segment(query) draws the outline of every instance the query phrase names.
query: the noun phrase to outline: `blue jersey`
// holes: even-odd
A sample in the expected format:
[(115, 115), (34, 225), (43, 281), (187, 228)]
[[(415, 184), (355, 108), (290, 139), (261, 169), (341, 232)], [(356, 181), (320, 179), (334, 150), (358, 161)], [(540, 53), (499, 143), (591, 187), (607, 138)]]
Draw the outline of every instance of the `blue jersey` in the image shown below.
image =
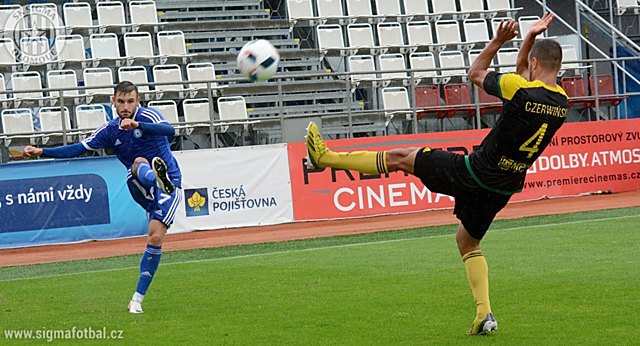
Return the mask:
[[(120, 127), (121, 118), (116, 118), (104, 124), (98, 128), (88, 137), (84, 139), (81, 143), (87, 150), (108, 149), (112, 149), (117, 157), (127, 169), (131, 169), (134, 161), (138, 157), (143, 157), (151, 163), (154, 157), (161, 157), (167, 165), (168, 169), (168, 175), (175, 186), (181, 187), (181, 172), (176, 160), (171, 151), (167, 136), (159, 135), (140, 129), (145, 125), (142, 125), (138, 128), (130, 130), (125, 130)], [(137, 111), (132, 119), (141, 124), (144, 123), (153, 124), (168, 123), (162, 115), (156, 110), (152, 108), (138, 107)]]

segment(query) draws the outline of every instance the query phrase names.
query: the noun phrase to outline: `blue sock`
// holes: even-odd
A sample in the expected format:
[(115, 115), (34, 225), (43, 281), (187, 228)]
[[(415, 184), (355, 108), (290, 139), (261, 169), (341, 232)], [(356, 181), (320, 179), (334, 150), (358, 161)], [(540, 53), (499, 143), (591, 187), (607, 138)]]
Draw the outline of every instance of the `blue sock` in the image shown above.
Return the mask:
[(161, 246), (154, 246), (147, 243), (147, 248), (142, 258), (140, 265), (140, 273), (139, 280), (137, 286), (136, 292), (142, 295), (145, 295), (147, 290), (151, 283), (154, 275), (159, 265), (161, 256)]
[(148, 163), (142, 162), (138, 164), (136, 174), (137, 178), (141, 181), (144, 186), (148, 187), (156, 185), (156, 179), (155, 175), (153, 171)]

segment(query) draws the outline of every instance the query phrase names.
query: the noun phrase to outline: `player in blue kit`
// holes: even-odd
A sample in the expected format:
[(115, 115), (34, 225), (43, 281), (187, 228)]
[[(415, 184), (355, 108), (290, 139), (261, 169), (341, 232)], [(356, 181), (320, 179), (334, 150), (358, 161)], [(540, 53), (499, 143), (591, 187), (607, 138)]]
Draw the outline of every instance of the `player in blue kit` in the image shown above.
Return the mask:
[(146, 210), (149, 221), (147, 247), (140, 264), (140, 273), (137, 287), (128, 307), (129, 313), (142, 313), (142, 301), (158, 267), (161, 255), (161, 248), (165, 233), (172, 223), (181, 198), (181, 172), (177, 162), (170, 149), (168, 138), (175, 135), (174, 128), (157, 110), (139, 106), (140, 98), (136, 85), (127, 81), (122, 81), (116, 86), (112, 100), (119, 117), (104, 124), (79, 143), (52, 148), (38, 148), (30, 146), (25, 147), (23, 153), (25, 157), (40, 156), (54, 158), (67, 158), (76, 157), (89, 151), (100, 149), (112, 149), (120, 161), (127, 169), (127, 185), (134, 200)]

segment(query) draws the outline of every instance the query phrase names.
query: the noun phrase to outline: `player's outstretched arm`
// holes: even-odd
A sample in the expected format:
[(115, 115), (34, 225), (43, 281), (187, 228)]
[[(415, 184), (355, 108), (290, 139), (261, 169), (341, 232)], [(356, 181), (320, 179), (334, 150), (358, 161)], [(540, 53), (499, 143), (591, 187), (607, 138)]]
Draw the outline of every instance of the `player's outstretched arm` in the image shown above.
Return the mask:
[(516, 73), (528, 80), (529, 80), (528, 58), (530, 50), (535, 42), (536, 37), (547, 30), (554, 18), (554, 13), (545, 13), (540, 20), (533, 24), (523, 41), (517, 56), (516, 65)]
[(512, 19), (501, 22), (494, 37), (478, 56), (470, 68), (468, 73), (468, 77), (470, 81), (478, 86), (478, 87), (483, 88), (483, 83), (485, 78), (488, 73), (488, 68), (491, 64), (494, 57), (500, 48), (507, 42), (514, 38), (518, 33), (517, 29), (518, 25), (516, 21)]
[(61, 146), (53, 148), (39, 148), (31, 146), (28, 146), (23, 149), (23, 156), (27, 158), (34, 157), (41, 157), (39, 156), (54, 158), (70, 158), (80, 156), (88, 151), (82, 143), (76, 143), (74, 144)]

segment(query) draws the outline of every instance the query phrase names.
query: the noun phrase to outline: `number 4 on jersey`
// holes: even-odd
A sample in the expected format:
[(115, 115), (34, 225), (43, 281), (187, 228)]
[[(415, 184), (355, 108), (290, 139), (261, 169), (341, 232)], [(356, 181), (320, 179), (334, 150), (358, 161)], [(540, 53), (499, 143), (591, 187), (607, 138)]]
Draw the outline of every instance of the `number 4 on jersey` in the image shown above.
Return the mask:
[[(538, 130), (535, 134), (520, 146), (519, 151), (529, 152), (527, 158), (531, 158), (533, 155), (539, 151), (539, 146), (541, 143), (547, 130), (548, 124), (544, 123)], [(535, 142), (534, 146), (530, 146), (530, 145)]]

